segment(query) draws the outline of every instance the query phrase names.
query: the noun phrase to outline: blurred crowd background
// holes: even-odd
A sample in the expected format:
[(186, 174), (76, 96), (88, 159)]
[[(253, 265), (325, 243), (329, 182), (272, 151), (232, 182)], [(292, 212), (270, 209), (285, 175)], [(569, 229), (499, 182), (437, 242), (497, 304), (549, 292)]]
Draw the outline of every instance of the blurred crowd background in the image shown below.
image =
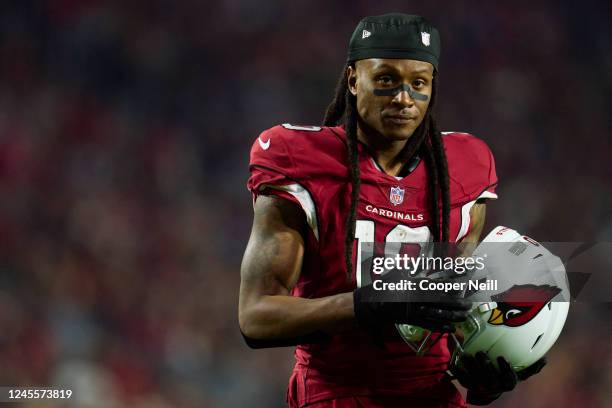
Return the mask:
[[(612, 241), (612, 154), (610, 113), (612, 100), (611, 5), (604, 2), (532, 2), (400, 1), (364, 2), (226, 0), (215, 2), (183, 1), (44, 0), (0, 3), (0, 385), (62, 386), (75, 390), (71, 403), (31, 403), (18, 406), (131, 407), (282, 407), (293, 358), (291, 349), (251, 351), (242, 343), (237, 324), (239, 266), (252, 221), (251, 197), (245, 187), (250, 146), (261, 130), (280, 123), (319, 124), (343, 65), (348, 38), (361, 16), (397, 11), (426, 15), (440, 30), (443, 43), (437, 118), (445, 130), (470, 131), (487, 141), (496, 156), (500, 199), (489, 206), (487, 230), (501, 223), (544, 241)], [(494, 404), (500, 407), (612, 407), (612, 309), (585, 302), (572, 306), (568, 323), (543, 372)]]

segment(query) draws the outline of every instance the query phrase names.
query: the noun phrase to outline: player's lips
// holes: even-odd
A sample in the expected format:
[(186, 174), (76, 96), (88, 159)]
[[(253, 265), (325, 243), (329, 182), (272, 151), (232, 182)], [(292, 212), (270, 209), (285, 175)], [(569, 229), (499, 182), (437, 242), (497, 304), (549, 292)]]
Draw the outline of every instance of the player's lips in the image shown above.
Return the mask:
[(395, 124), (406, 124), (410, 122), (411, 121), (415, 120), (415, 118), (410, 116), (402, 115), (386, 115), (383, 117), (385, 121), (386, 120), (391, 122)]

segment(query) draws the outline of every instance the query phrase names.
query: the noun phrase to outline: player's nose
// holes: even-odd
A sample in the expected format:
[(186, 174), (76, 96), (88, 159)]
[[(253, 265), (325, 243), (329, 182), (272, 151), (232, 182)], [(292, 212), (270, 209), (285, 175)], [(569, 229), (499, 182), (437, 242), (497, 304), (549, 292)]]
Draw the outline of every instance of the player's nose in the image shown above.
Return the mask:
[(410, 106), (414, 105), (414, 99), (412, 98), (407, 90), (402, 90), (396, 94), (393, 100), (393, 102), (399, 104), (403, 106)]

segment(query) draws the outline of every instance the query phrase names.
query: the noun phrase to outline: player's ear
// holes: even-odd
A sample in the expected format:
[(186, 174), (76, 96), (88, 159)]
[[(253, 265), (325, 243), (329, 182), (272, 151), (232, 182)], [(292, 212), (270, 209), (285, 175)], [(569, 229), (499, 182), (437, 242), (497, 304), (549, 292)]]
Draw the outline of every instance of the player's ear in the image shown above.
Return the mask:
[(357, 71), (354, 65), (350, 64), (347, 69), (348, 71), (347, 78), (349, 91), (355, 96), (356, 96), (357, 92)]

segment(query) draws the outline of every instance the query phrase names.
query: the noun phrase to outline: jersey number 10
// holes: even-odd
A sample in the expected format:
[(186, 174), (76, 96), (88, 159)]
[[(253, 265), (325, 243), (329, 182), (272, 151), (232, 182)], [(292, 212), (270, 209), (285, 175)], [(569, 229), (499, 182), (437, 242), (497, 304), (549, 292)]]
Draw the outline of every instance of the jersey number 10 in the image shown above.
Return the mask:
[[(365, 286), (371, 282), (370, 273), (372, 269), (372, 259), (374, 255), (375, 241), (375, 222), (371, 220), (356, 220), (355, 236), (357, 243), (356, 280), (357, 287)], [(385, 238), (384, 249), (384, 257), (394, 257), (401, 252), (402, 244), (414, 244), (420, 246), (419, 256), (427, 251), (427, 244), (431, 243), (432, 237), (431, 232), (427, 226), (412, 228), (402, 224), (398, 224), (392, 230), (388, 232)], [(364, 268), (367, 273), (362, 273), (362, 262)]]

